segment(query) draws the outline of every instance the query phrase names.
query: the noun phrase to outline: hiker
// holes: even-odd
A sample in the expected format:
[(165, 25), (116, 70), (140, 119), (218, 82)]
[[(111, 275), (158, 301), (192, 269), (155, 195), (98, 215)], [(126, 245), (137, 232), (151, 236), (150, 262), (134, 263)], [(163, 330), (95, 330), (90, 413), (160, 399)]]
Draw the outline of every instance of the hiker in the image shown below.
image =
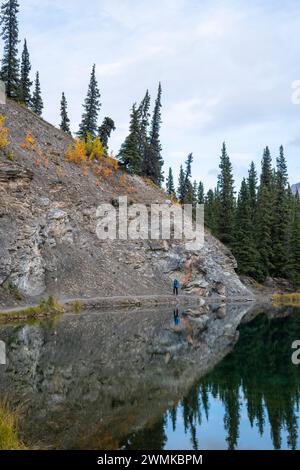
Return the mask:
[(177, 296), (178, 296), (179, 292), (179, 283), (178, 279), (175, 279), (173, 285), (173, 294)]

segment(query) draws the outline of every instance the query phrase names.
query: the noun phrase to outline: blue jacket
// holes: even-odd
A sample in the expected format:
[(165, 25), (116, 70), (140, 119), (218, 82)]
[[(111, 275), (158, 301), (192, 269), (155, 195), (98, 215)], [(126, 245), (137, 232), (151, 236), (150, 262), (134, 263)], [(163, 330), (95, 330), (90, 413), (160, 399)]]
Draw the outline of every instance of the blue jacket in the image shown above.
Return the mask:
[(175, 278), (173, 285), (174, 288), (179, 288), (179, 281), (176, 279)]

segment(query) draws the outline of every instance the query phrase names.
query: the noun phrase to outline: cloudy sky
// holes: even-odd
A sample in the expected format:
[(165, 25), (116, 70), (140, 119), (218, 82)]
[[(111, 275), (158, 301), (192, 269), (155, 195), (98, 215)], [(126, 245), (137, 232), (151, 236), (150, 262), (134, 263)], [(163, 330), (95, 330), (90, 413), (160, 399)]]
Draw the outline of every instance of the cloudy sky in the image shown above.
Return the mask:
[(129, 110), (133, 103), (142, 99), (147, 88), (155, 100), (159, 80), (163, 87), (163, 123), (161, 135), (166, 169), (171, 165), (177, 177), (179, 166), (190, 152), (194, 153), (193, 178), (204, 180), (206, 188), (215, 186), (221, 146), (225, 139), (233, 163), (237, 182), (247, 174), (248, 165), (253, 158), (259, 165), (264, 146), (269, 145), (274, 159), (281, 144), (285, 146), (291, 182), (300, 181), (300, 106), (292, 103), (292, 83), (300, 78), (300, 2), (296, 0), (251, 0), (204, 1), (200, 0), (20, 0), (20, 37), (27, 38), (33, 69), (39, 69), (45, 105), (44, 117), (55, 125), (59, 124), (59, 103), (62, 90), (66, 92), (73, 131), (77, 130), (87, 89), (92, 64), (96, 62), (102, 105), (99, 121), (108, 115), (116, 121), (117, 129), (111, 142), (112, 150), (116, 153), (128, 132)]

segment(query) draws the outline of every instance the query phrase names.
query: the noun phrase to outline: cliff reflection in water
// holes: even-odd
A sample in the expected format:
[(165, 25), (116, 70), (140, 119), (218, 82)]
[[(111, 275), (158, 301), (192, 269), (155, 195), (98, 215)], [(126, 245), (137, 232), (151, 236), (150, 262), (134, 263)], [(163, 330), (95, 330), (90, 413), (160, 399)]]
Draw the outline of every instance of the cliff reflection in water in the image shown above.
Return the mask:
[(291, 346), (295, 339), (300, 339), (300, 311), (295, 309), (290, 316), (272, 319), (266, 315), (259, 315), (251, 323), (240, 326), (240, 339), (232, 352), (209, 374), (198, 382), (178, 405), (172, 408), (153, 426), (129, 437), (123, 444), (124, 449), (216, 449), (300, 449), (299, 431), (300, 367), (293, 365), (291, 359), (292, 351)]
[(258, 313), (250, 304), (210, 305), (186, 312), (166, 309), (102, 312), (85, 312), (81, 315), (65, 315), (52, 322), (0, 326), (0, 336), (7, 346), (7, 364), (0, 367), (0, 396), (8, 397), (13, 407), (21, 406), (22, 412), (20, 423), (22, 438), (28, 447), (52, 449), (231, 449), (299, 449), (299, 398), (300, 368), (291, 363), (292, 343), (300, 337), (300, 311), (282, 309), (279, 317), (274, 318), (272, 309), (239, 327), (240, 337), (237, 343), (236, 330), (245, 314), (249, 318)]

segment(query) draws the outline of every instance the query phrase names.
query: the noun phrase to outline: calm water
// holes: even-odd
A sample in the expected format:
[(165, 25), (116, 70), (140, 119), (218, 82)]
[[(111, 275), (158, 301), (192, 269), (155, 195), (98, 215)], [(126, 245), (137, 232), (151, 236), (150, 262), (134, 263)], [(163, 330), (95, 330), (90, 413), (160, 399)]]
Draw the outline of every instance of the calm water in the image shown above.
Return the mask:
[[(184, 316), (174, 317), (173, 312), (158, 309), (154, 311), (104, 312), (66, 316), (54, 321), (20, 325), (0, 326), (0, 337), (7, 345), (7, 367), (0, 366), (0, 396), (8, 397), (14, 406), (21, 406), (22, 414), (20, 425), (22, 436), (29, 447), (61, 449), (187, 449), (300, 449), (299, 399), (300, 395), (300, 366), (291, 364), (292, 343), (300, 337), (300, 309), (288, 309), (278, 318), (262, 313), (249, 323), (239, 326), (240, 337), (237, 343), (223, 343), (232, 351), (207, 375), (199, 380), (199, 352), (208, 347), (207, 358), (211, 357), (212, 338), (206, 331), (196, 338), (197, 347), (190, 345), (190, 330), (174, 332), (170, 326), (185, 326)], [(208, 311), (211, 323), (208, 332), (213, 330), (217, 324), (229, 325), (242, 311), (240, 305)], [(196, 383), (191, 387), (187, 385), (189, 377)]]
[(300, 416), (299, 409), (300, 387), (300, 366), (293, 365), (291, 361), (291, 345), (295, 339), (300, 338), (300, 311), (294, 310), (292, 316), (270, 320), (267, 316), (261, 315), (250, 323), (240, 327), (240, 338), (232, 353), (225, 358), (212, 372), (197, 383), (177, 406), (171, 408), (152, 426), (131, 436), (123, 442), (123, 449), (195, 449), (300, 449)]

